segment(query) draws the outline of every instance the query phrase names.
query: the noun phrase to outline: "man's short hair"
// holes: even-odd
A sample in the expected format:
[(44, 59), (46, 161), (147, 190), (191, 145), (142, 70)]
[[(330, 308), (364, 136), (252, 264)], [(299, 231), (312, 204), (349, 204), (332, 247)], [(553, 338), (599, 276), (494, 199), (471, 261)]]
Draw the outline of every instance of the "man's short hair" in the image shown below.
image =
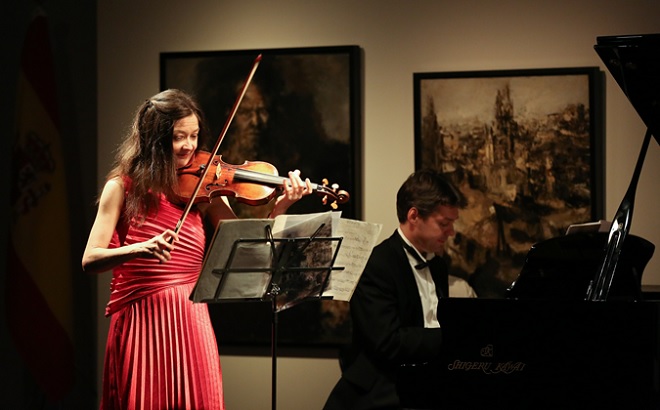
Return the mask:
[(425, 218), (437, 210), (437, 207), (442, 205), (460, 208), (465, 208), (467, 204), (466, 199), (459, 189), (455, 187), (449, 179), (440, 172), (433, 169), (425, 168), (412, 173), (406, 180), (398, 190), (396, 200), (397, 215), (399, 222), (403, 223), (407, 218), (408, 211), (413, 207), (417, 209), (421, 217)]

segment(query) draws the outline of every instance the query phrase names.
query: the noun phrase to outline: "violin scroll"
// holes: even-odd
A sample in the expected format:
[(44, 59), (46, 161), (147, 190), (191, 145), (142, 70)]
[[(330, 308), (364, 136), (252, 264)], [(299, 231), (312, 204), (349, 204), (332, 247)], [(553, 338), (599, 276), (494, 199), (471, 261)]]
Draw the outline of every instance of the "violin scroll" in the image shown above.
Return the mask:
[(337, 209), (339, 204), (343, 204), (347, 202), (351, 198), (348, 192), (343, 190), (339, 190), (339, 185), (335, 183), (328, 187), (329, 181), (325, 178), (322, 179), (322, 184), (317, 184), (316, 189), (317, 193), (322, 196), (322, 201), (323, 205), (328, 205), (328, 198), (332, 198), (330, 205), (332, 209)]

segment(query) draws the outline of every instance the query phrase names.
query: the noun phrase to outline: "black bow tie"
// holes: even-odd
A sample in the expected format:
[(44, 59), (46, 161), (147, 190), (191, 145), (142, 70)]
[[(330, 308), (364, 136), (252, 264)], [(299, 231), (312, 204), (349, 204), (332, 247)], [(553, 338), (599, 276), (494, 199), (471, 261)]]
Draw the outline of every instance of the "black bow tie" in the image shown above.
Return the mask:
[(412, 255), (417, 262), (418, 262), (415, 266), (415, 268), (419, 270), (422, 269), (426, 268), (428, 265), (428, 261), (422, 258), (416, 250), (411, 246), (404, 242), (403, 241), (403, 245), (410, 255)]

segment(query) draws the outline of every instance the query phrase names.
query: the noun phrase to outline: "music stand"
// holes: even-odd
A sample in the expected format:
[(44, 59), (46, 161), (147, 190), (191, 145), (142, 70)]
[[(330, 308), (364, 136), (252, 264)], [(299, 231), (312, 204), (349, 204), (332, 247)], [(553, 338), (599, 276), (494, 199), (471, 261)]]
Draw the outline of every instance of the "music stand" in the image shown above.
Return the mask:
[(331, 271), (344, 269), (333, 266), (343, 238), (327, 236), (331, 230), (329, 224), (322, 222), (311, 235), (282, 238), (273, 237), (272, 220), (245, 219), (224, 222), (219, 227), (206, 259), (201, 273), (191, 298), (194, 302), (211, 303), (260, 301), (271, 301), (271, 307), (272, 410), (276, 409), (278, 313), (307, 301), (321, 299), (329, 281)]

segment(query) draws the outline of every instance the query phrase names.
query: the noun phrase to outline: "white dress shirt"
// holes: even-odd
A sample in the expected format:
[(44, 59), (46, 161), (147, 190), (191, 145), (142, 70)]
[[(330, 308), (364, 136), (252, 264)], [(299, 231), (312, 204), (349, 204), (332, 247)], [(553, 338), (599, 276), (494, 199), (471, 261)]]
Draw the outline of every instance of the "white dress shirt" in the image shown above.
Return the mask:
[[(424, 328), (439, 328), (440, 326), (437, 317), (438, 298), (436, 291), (436, 287), (431, 275), (430, 268), (427, 266), (418, 270), (415, 266), (419, 263), (418, 259), (406, 251), (406, 254), (415, 278), (422, 304), (424, 319)], [(406, 244), (411, 246), (421, 259), (425, 260), (429, 260), (437, 255), (434, 254), (423, 256), (410, 242), (403, 233), (401, 229), (397, 228), (399, 234)]]

